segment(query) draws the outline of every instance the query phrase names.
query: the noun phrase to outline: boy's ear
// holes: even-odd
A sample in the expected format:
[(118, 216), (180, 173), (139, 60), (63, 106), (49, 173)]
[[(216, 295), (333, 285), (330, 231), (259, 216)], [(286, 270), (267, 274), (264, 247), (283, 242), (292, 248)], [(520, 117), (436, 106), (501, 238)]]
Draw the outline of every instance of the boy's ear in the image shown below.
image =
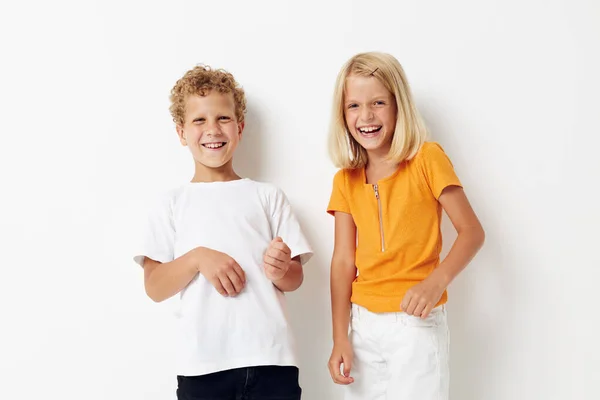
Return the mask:
[(177, 133), (180, 140), (180, 142), (183, 146), (187, 146), (187, 138), (182, 126), (178, 125), (177, 124), (176, 129)]
[(241, 140), (243, 130), (245, 126), (245, 123), (243, 122), (239, 123), (238, 124), (238, 135)]

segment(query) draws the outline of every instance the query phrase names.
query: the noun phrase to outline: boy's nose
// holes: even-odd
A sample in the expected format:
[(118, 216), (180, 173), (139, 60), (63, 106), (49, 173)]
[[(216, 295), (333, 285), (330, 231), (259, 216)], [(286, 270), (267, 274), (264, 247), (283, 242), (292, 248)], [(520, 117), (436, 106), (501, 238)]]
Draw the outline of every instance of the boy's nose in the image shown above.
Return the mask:
[(204, 134), (210, 136), (217, 136), (222, 134), (221, 130), (215, 125), (210, 125), (208, 126), (207, 126), (205, 131)]

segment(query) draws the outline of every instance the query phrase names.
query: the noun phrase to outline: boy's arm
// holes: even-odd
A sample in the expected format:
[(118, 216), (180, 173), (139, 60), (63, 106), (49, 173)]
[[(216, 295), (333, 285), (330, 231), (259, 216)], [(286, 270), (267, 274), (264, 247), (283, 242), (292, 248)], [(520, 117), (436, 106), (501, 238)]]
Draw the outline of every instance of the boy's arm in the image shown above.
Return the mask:
[(198, 247), (170, 262), (162, 263), (155, 261), (146, 257), (144, 261), (144, 280), (146, 292), (150, 298), (156, 302), (160, 302), (173, 296), (185, 288), (198, 273), (202, 274), (215, 288), (222, 296), (235, 296), (245, 287), (245, 274), (241, 267), (229, 255), (204, 247)]
[(300, 255), (291, 259), (291, 249), (283, 241), (281, 237), (276, 237), (270, 244), (264, 256), (264, 268), (267, 278), (280, 290), (284, 292), (294, 291), (299, 288), (303, 281), (303, 269)]
[(272, 191), (270, 200), (271, 212), (270, 224), (275, 237), (269, 245), (264, 255), (264, 268), (267, 278), (273, 283), (275, 287), (284, 292), (294, 291), (300, 287), (304, 279), (303, 266), (312, 256), (312, 251), (303, 233), (299, 223), (284, 192), (278, 189)]
[(289, 292), (293, 291), (297, 289), (301, 286), (304, 277), (302, 264), (300, 260), (300, 255), (290, 260), (289, 267), (283, 278), (276, 280), (271, 281), (277, 288), (283, 292)]
[(173, 296), (185, 288), (198, 272), (197, 266), (194, 262), (191, 252), (189, 252), (171, 262), (163, 263), (145, 257), (143, 264), (144, 272), (144, 284), (147, 295), (155, 302), (160, 302)]

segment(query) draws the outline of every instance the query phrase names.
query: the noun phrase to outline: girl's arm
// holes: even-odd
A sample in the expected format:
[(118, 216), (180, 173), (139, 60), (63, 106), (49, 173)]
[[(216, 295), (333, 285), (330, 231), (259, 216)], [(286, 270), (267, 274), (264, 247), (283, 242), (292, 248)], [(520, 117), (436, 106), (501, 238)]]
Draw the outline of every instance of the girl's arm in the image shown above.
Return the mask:
[(483, 245), (485, 238), (485, 233), (481, 224), (470, 204), (462, 188), (456, 186), (452, 186), (445, 189), (439, 197), (439, 201), (452, 223), (458, 234), (454, 243), (446, 257), (440, 264), (436, 270), (440, 277), (440, 281), (447, 287), (462, 270), (467, 266)]
[(427, 279), (410, 289), (405, 296), (401, 304), (402, 310), (409, 314), (425, 318), (437, 303), (448, 286), (454, 279), (468, 264), (477, 253), (484, 243), (485, 233), (462, 188), (457, 186), (448, 186), (442, 193), (439, 198), (440, 203), (446, 212), (458, 234), (453, 246), (446, 257)]
[[(352, 283), (356, 277), (355, 255), (356, 243), (356, 227), (351, 215), (343, 212), (335, 212), (335, 237), (334, 250), (331, 265), (331, 274), (330, 279), (334, 348), (329, 363), (329, 370), (334, 382), (341, 384), (348, 384), (354, 381), (349, 375), (351, 369), (353, 355), (348, 336), (348, 330), (350, 319), (351, 307), (350, 303)], [(344, 364), (344, 374), (340, 373), (340, 364)]]

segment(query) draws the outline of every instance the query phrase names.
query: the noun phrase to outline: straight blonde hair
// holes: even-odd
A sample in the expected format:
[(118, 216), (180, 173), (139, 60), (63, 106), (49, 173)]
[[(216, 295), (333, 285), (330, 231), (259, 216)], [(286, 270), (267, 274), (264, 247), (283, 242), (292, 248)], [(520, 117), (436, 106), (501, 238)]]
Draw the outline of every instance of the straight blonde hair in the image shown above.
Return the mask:
[(362, 168), (367, 165), (368, 157), (366, 150), (355, 140), (349, 132), (344, 115), (345, 91), (346, 79), (350, 76), (373, 76), (381, 82), (390, 93), (394, 95), (397, 107), (397, 115), (395, 129), (388, 157), (389, 160), (399, 163), (412, 158), (419, 150), (426, 139), (428, 134), (426, 127), (414, 103), (408, 82), (403, 69), (398, 60), (389, 54), (377, 52), (369, 52), (355, 55), (344, 64), (337, 77), (333, 99), (333, 106), (328, 141), (329, 155), (336, 167), (341, 168)]

